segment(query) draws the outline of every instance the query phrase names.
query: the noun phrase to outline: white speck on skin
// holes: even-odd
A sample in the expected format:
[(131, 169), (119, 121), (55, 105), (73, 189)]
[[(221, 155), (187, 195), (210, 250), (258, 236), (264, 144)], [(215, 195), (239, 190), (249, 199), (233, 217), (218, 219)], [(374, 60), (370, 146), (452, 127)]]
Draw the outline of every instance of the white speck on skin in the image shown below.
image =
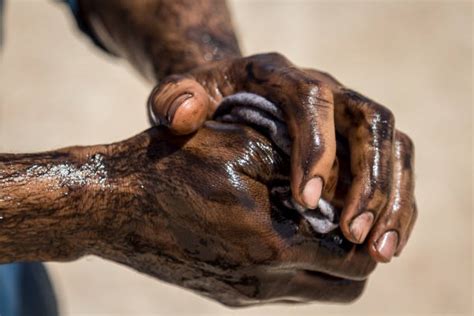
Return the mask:
[[(44, 179), (54, 181), (59, 181), (58, 186), (68, 186), (93, 185), (98, 185), (103, 188), (108, 187), (107, 183), (108, 173), (104, 163), (104, 157), (100, 154), (95, 154), (90, 158), (88, 162), (80, 166), (76, 166), (70, 163), (63, 163), (55, 165), (35, 165), (27, 169), (26, 173), (27, 177), (35, 177), (39, 179)], [(15, 179), (15, 181), (22, 181), (24, 177), (19, 177), (19, 179)]]

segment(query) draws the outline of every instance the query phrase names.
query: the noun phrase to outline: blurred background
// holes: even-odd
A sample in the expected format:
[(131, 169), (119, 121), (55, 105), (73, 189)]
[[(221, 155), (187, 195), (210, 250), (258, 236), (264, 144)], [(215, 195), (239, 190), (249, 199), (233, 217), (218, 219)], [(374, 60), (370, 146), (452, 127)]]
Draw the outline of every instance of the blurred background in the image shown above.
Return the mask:
[[(389, 107), (395, 113), (398, 128), (412, 137), (416, 146), (417, 197), (420, 215), (410, 241), (402, 256), (387, 265), (380, 265), (370, 279), (363, 297), (351, 305), (314, 304), (302, 306), (277, 305), (236, 310), (228, 309), (192, 293), (147, 277), (125, 267), (90, 256), (71, 263), (51, 263), (47, 265), (52, 277), (63, 315), (345, 315), (472, 314), (472, 140), (473, 4), (469, 1), (430, 2), (426, 1), (287, 1), (238, 0), (229, 1), (245, 54), (272, 51), (281, 52), (297, 64), (327, 71), (350, 87)], [(76, 28), (69, 11), (56, 1), (12, 0), (6, 2), (4, 47), (0, 57), (0, 152), (23, 152), (40, 151), (71, 145), (105, 143), (124, 139), (147, 128), (145, 102), (151, 87), (124, 62), (106, 55), (94, 47)]]

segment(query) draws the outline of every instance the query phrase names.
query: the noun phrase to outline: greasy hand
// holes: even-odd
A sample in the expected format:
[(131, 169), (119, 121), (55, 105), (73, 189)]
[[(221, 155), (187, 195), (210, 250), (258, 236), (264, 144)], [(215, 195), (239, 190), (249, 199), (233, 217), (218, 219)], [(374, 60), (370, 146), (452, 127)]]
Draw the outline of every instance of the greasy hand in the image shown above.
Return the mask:
[[(324, 236), (316, 234), (300, 215), (284, 206), (282, 193), (271, 190), (274, 186), (288, 185), (288, 162), (278, 154), (267, 139), (249, 128), (237, 125), (209, 122), (193, 136), (174, 136), (164, 129), (154, 128), (127, 141), (113, 145), (108, 154), (107, 172), (120, 192), (105, 204), (113, 209), (95, 216), (100, 224), (99, 237), (89, 252), (127, 265), (168, 282), (187, 288), (228, 305), (238, 306), (278, 301), (292, 301), (296, 302), (321, 301), (348, 302), (360, 295), (367, 277), (376, 264), (369, 254), (366, 246), (352, 244), (344, 239), (338, 230)], [(342, 164), (334, 202), (347, 188), (348, 175)], [(341, 161), (348, 161), (346, 156)]]
[(291, 159), (291, 183), (292, 193), (296, 201), (310, 208), (316, 207), (320, 195), (331, 196), (330, 173), (335, 164), (336, 132), (349, 142), (352, 183), (346, 197), (340, 223), (345, 237), (355, 243), (360, 244), (367, 240), (372, 257), (379, 262), (389, 262), (394, 255), (398, 255), (406, 243), (416, 218), (416, 208), (414, 196), (413, 159), (414, 154), (411, 140), (404, 134), (395, 130), (393, 114), (386, 108), (341, 85), (329, 75), (317, 71), (297, 68), (281, 55), (273, 53), (210, 63), (186, 74), (171, 76), (160, 83), (151, 94), (149, 103), (152, 117), (156, 123), (167, 126), (176, 134), (188, 134), (198, 129), (204, 121), (212, 117), (221, 99), (225, 96), (244, 91), (259, 94), (281, 107), (286, 119), (290, 135), (293, 141)]

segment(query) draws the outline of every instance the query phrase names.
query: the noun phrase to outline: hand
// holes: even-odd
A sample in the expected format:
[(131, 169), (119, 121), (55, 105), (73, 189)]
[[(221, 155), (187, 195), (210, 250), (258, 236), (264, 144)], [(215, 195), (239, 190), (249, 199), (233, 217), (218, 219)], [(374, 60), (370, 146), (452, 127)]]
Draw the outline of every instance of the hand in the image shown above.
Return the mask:
[[(288, 161), (277, 153), (267, 139), (250, 129), (235, 125), (207, 122), (207, 126), (192, 136), (173, 136), (164, 129), (154, 128), (126, 141), (104, 146), (76, 147), (38, 154), (0, 154), (0, 191), (4, 197), (0, 201), (0, 263), (20, 261), (68, 261), (90, 253), (124, 264), (165, 281), (191, 289), (225, 304), (237, 306), (278, 301), (322, 301), (345, 302), (353, 300), (361, 294), (366, 279), (376, 264), (369, 254), (367, 245), (355, 245), (345, 240), (337, 230), (325, 235), (315, 233), (307, 222), (285, 203), (290, 195), (277, 189), (288, 186)], [(330, 175), (328, 185), (333, 192), (332, 204), (341, 205), (351, 183), (347, 143), (339, 139), (337, 158), (339, 162)]]
[(297, 68), (281, 55), (273, 53), (209, 63), (185, 74), (171, 76), (159, 84), (151, 94), (149, 103), (152, 117), (155, 123), (167, 126), (176, 134), (188, 134), (198, 129), (206, 119), (211, 118), (223, 97), (241, 91), (256, 93), (280, 106), (286, 118), (290, 135), (293, 141), (291, 159), (291, 190), (296, 201), (310, 208), (315, 207), (321, 194), (330, 195), (329, 176), (335, 161), (336, 143), (335, 139), (336, 131), (349, 142), (352, 182), (346, 197), (341, 218), (341, 227), (346, 238), (359, 245), (367, 239), (372, 257), (380, 262), (389, 262), (392, 256), (400, 253), (406, 242), (416, 219), (416, 208), (414, 196), (413, 161), (413, 144), (407, 136), (394, 129), (394, 116), (388, 109), (344, 87), (329, 75), (317, 71)]
[[(376, 267), (365, 246), (351, 244), (343, 239), (338, 231), (325, 236), (315, 234), (300, 215), (286, 208), (277, 194), (270, 194), (272, 187), (288, 182), (284, 174), (288, 172), (288, 164), (272, 147), (268, 140), (250, 129), (235, 125), (210, 122), (192, 136), (173, 136), (163, 130), (153, 129), (124, 142), (111, 145), (105, 163), (111, 182), (119, 191), (111, 197), (107, 197), (110, 210), (93, 215), (99, 224), (99, 236), (89, 252), (128, 265), (140, 271), (197, 292), (227, 305), (238, 306), (279, 301), (284, 302), (293, 301), (297, 302), (320, 301), (347, 302), (359, 296), (363, 289), (366, 277)], [(338, 191), (345, 190), (343, 185)]]

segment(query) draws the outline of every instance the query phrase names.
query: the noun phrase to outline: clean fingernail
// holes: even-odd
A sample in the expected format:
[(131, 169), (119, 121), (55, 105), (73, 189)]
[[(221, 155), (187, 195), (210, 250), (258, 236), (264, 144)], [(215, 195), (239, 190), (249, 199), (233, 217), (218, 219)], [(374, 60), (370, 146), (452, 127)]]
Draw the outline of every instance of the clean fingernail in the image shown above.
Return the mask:
[(394, 231), (390, 231), (385, 233), (377, 240), (376, 244), (376, 248), (381, 257), (383, 258), (385, 262), (389, 262), (395, 253), (398, 243), (398, 233)]
[(323, 184), (322, 179), (319, 177), (315, 177), (308, 181), (302, 193), (303, 202), (304, 202), (306, 207), (311, 209), (315, 209), (317, 206), (321, 195)]
[(364, 241), (372, 225), (374, 218), (373, 214), (370, 212), (364, 212), (355, 218), (352, 222), (350, 226), (350, 231), (353, 238), (356, 242), (361, 243)]

